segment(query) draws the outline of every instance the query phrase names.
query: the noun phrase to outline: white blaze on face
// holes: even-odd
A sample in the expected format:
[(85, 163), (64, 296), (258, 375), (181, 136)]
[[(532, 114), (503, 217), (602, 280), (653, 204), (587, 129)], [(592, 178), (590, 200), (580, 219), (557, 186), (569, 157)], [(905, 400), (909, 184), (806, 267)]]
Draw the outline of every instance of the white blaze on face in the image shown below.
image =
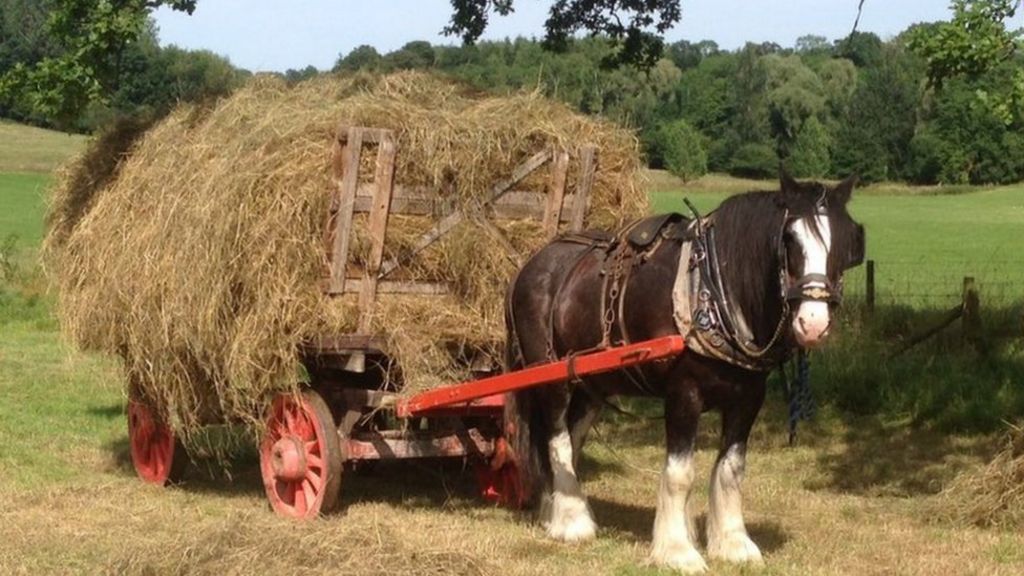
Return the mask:
[[(827, 258), (831, 243), (831, 232), (827, 216), (816, 214), (815, 218), (820, 237), (813, 232), (807, 218), (801, 218), (794, 220), (790, 227), (790, 231), (801, 249), (804, 260), (803, 275), (812, 274), (827, 275)], [(794, 317), (792, 327), (798, 343), (802, 346), (811, 347), (820, 343), (826, 335), (830, 322), (828, 302), (820, 301), (801, 301)], [(821, 282), (809, 282), (805, 287), (827, 287)]]

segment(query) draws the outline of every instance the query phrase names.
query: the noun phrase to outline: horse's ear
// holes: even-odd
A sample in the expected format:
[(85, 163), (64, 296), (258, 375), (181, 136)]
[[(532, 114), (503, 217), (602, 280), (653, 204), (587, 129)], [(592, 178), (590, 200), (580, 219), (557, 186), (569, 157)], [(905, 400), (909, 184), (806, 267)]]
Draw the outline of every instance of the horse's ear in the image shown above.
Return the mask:
[(800, 190), (799, 185), (793, 177), (788, 172), (785, 168), (784, 164), (780, 163), (779, 169), (780, 177), (780, 185), (781, 191), (784, 195), (797, 194)]
[(791, 207), (799, 203), (802, 188), (798, 182), (789, 174), (781, 162), (779, 167), (780, 179), (780, 192), (777, 201), (780, 205)]
[(848, 202), (859, 179), (858, 175), (853, 174), (842, 181), (834, 188), (830, 192), (830, 197), (833, 202), (843, 206)]

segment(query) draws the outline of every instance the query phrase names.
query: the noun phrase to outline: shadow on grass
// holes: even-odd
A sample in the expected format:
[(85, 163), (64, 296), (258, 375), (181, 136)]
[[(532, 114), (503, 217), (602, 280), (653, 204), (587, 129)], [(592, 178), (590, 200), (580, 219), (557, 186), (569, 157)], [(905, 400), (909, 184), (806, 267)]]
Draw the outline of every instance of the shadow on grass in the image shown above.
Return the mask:
[(125, 407), (120, 401), (106, 406), (98, 406), (90, 407), (86, 410), (89, 415), (110, 419), (120, 419), (125, 418)]
[[(650, 542), (655, 513), (654, 507), (630, 505), (602, 499), (597, 497), (591, 497), (589, 501), (599, 526), (616, 532), (632, 542)], [(773, 553), (783, 548), (790, 538), (780, 523), (772, 521), (755, 521), (747, 523), (748, 533), (761, 550), (766, 553)], [(700, 543), (706, 547), (706, 514), (701, 514), (696, 520)]]
[(988, 460), (994, 453), (996, 446), (987, 436), (962, 437), (928, 429), (916, 428), (904, 423), (886, 423), (882, 418), (874, 416), (843, 416), (841, 440), (815, 458), (821, 474), (805, 482), (805, 488), (812, 490), (823, 490), (860, 495), (908, 497), (938, 493), (960, 472), (969, 467)]
[(586, 447), (584, 447), (583, 453), (580, 458), (580, 463), (578, 473), (580, 480), (584, 482), (599, 479), (609, 475), (615, 476), (623, 474), (627, 468), (620, 462), (603, 459), (596, 459), (587, 454)]
[[(244, 453), (228, 460), (220, 459), (202, 454), (190, 457), (181, 482), (174, 488), (189, 492), (230, 497), (235, 496), (251, 497), (262, 493), (263, 488), (259, 470), (259, 463), (254, 453)], [(110, 454), (114, 473), (127, 477), (137, 477), (131, 457), (129, 440), (127, 435), (107, 443), (105, 447)]]

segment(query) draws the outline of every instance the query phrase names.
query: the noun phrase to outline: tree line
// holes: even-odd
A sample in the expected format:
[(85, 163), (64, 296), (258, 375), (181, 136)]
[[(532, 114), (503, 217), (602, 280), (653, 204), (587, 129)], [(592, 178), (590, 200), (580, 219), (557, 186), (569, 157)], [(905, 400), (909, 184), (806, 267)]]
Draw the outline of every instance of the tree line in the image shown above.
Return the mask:
[[(781, 161), (800, 177), (838, 177), (857, 172), (864, 181), (902, 180), (914, 183), (1001, 183), (1024, 180), (1024, 60), (1016, 50), (1020, 34), (1005, 31), (1006, 13), (987, 14), (1007, 0), (953, 1), (958, 10), (952, 22), (913, 25), (890, 40), (859, 31), (833, 43), (821, 36), (803, 35), (790, 48), (767, 42), (726, 51), (710, 41), (668, 43), (648, 68), (614, 65), (622, 44), (601, 36), (581, 39), (566, 38), (561, 51), (546, 50), (543, 41), (521, 38), (454, 46), (415, 41), (386, 54), (364, 45), (340, 56), (330, 73), (379, 72), (414, 69), (439, 71), (493, 93), (534, 88), (587, 114), (598, 115), (636, 129), (649, 163), (689, 179), (710, 171), (753, 177), (773, 177)], [(54, 19), (56, 0), (0, 0), (0, 84), (0, 97), (0, 116), (75, 131), (92, 131), (121, 114), (161, 114), (178, 102), (199, 101), (228, 94), (250, 75), (214, 53), (159, 46), (154, 25), (143, 10), (132, 21), (130, 32), (107, 34), (123, 41), (117, 50), (96, 51), (93, 74), (76, 71), (83, 61), (59, 58), (69, 50), (73, 29), (57, 35), (63, 20)], [(323, 73), (312, 66), (282, 74), (293, 83)], [(22, 90), (12, 89), (13, 81), (39, 83)], [(68, 94), (81, 94), (82, 102), (69, 102)], [(89, 26), (105, 25), (101, 14)], [(985, 42), (971, 35), (983, 29)], [(47, 73), (60, 81), (47, 83)]]
[(838, 177), (857, 172), (864, 181), (903, 180), (915, 183), (1003, 183), (1024, 180), (1024, 110), (1013, 97), (1024, 61), (1018, 54), (972, 74), (945, 78), (941, 85), (929, 81), (927, 59), (913, 48), (917, 39), (934, 37), (938, 24), (919, 24), (884, 42), (875, 34), (858, 32), (835, 43), (814, 35), (801, 36), (792, 47), (750, 43), (736, 50), (724, 50), (711, 41), (667, 44), (665, 54), (649, 71), (602, 66), (609, 47), (601, 38), (574, 40), (564, 54), (545, 51), (537, 41), (522, 38), (467, 46), (434, 46), (420, 40), (383, 55), (370, 46), (360, 46), (339, 58), (333, 71), (426, 69), (442, 71), (480, 88), (498, 92), (535, 88), (586, 113), (600, 115), (636, 129), (650, 164), (690, 179), (711, 170), (755, 178), (776, 175), (781, 160), (798, 177)]

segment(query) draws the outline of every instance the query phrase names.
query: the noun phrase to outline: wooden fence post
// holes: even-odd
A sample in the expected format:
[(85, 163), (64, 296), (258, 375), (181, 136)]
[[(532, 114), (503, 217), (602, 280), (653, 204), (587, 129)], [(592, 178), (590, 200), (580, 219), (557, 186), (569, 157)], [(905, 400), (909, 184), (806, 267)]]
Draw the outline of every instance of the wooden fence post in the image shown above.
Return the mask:
[(875, 309), (875, 304), (876, 300), (875, 295), (875, 261), (871, 259), (866, 261), (866, 305), (869, 313), (873, 313)]
[(980, 297), (973, 277), (963, 277), (963, 290), (962, 294), (963, 306), (962, 326), (964, 339), (973, 345), (980, 351), (981, 322), (980, 313)]

